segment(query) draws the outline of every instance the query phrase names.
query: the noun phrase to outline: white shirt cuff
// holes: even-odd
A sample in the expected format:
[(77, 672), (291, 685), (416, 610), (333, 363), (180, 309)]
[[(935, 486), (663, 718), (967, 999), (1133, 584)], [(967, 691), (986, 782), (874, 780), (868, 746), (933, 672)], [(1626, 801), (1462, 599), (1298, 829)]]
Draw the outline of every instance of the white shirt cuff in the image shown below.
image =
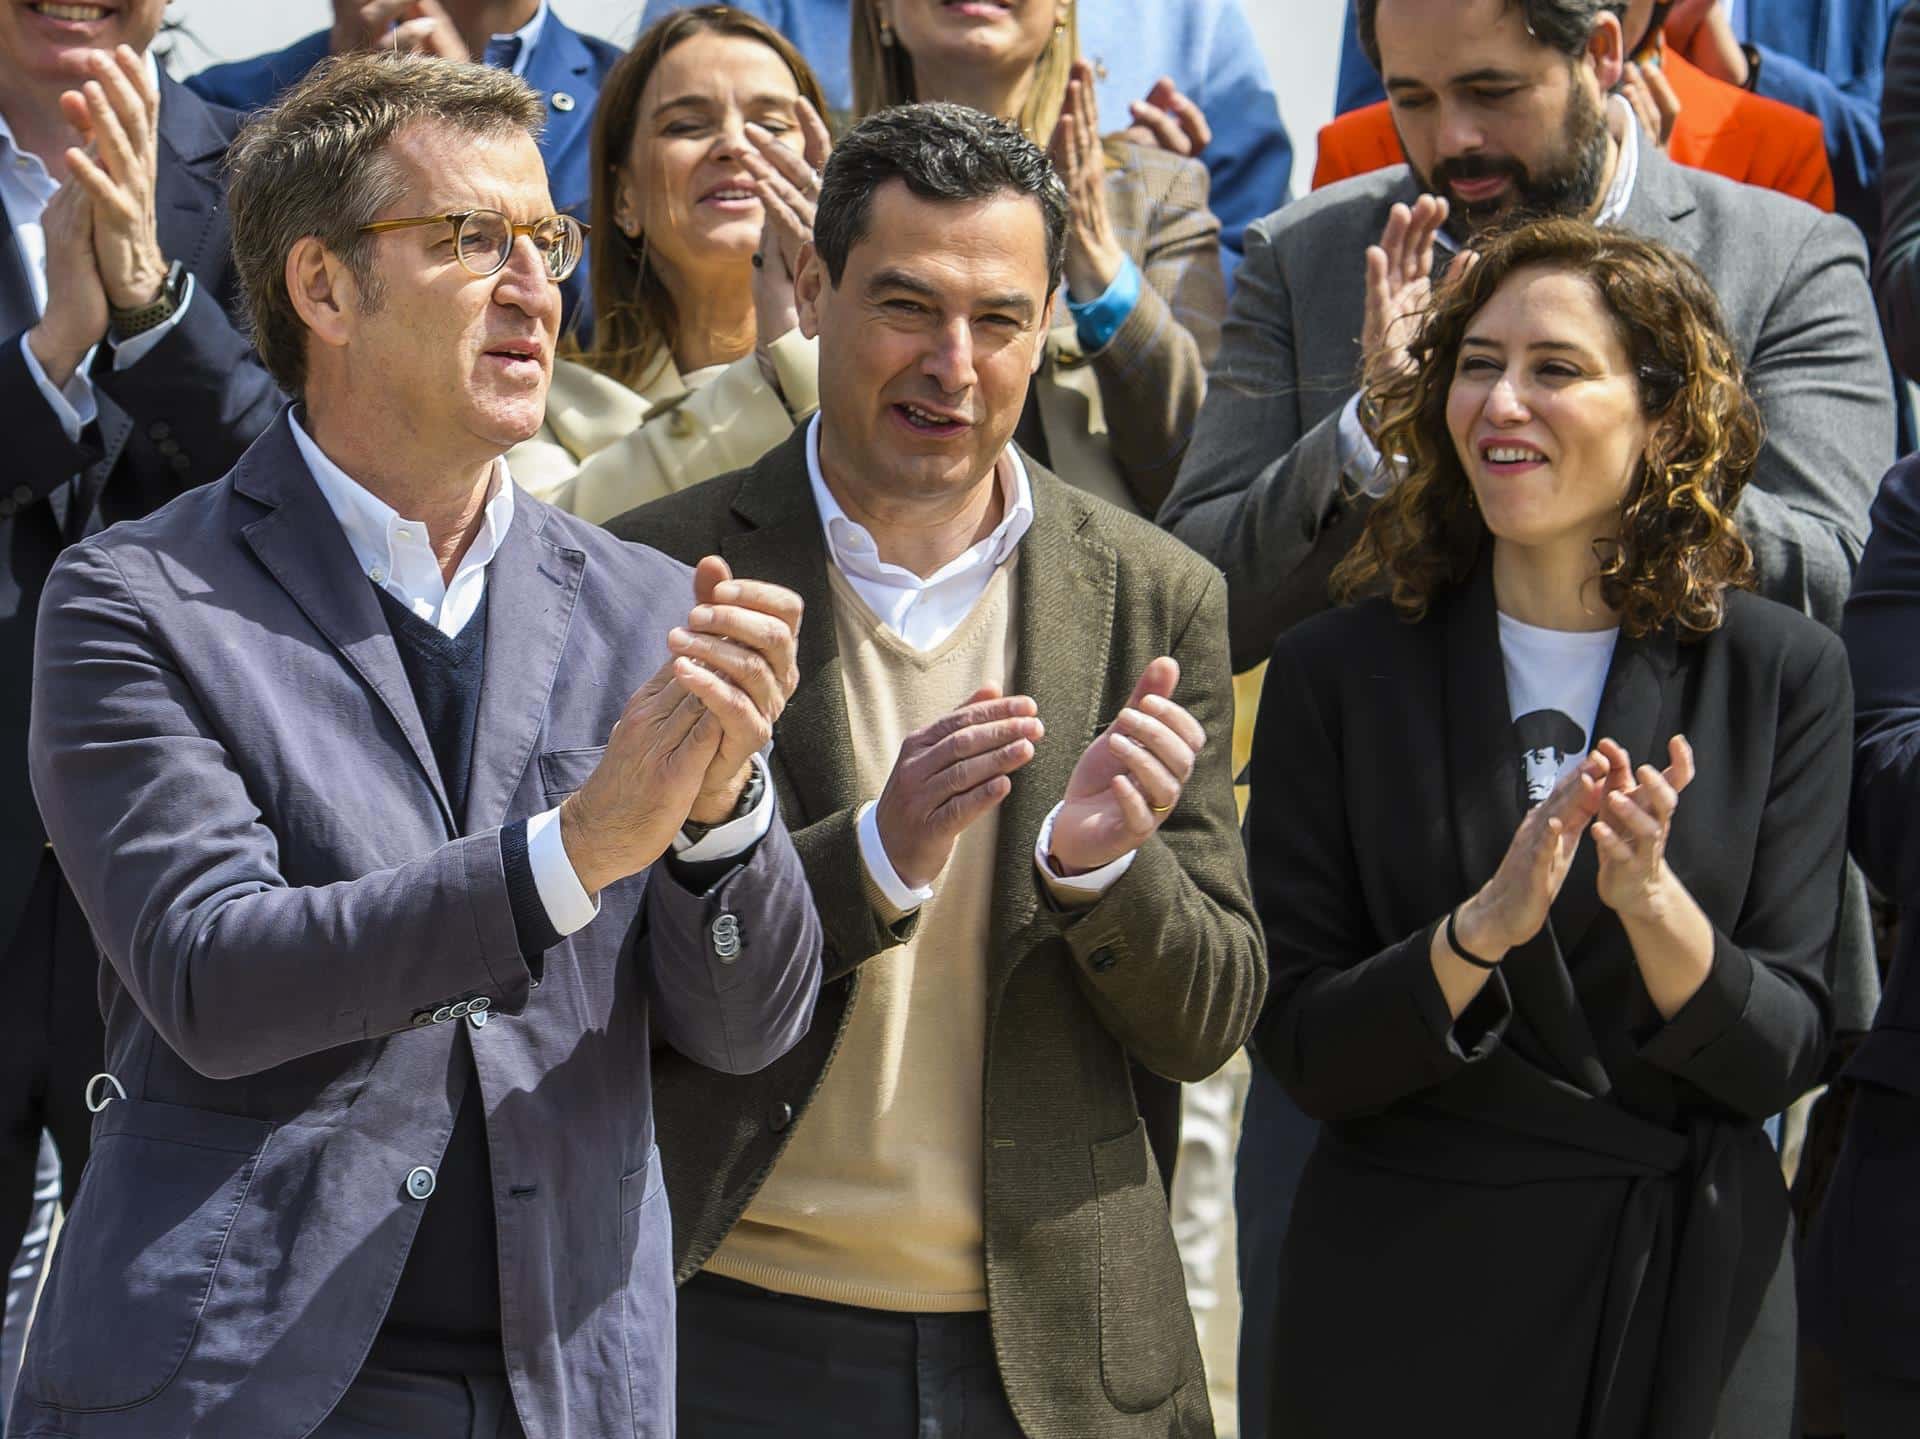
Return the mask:
[(97, 403), (87, 373), (95, 351), (89, 350), (76, 367), (64, 388), (55, 387), (46, 373), (27, 338), (23, 336), (21, 342), (25, 363), (31, 378), (60, 423), (70, 442), (78, 444), (85, 428), (97, 419)]
[(186, 279), (179, 305), (167, 319), (147, 330), (123, 342), (112, 342), (114, 351), (113, 367), (115, 371), (123, 371), (135, 365), (155, 348), (180, 322), (192, 301), (195, 289), (193, 276), (189, 274)]
[(696, 842), (683, 833), (676, 834), (672, 842), (674, 858), (686, 863), (702, 863), (732, 858), (747, 851), (769, 832), (774, 812), (773, 786), (763, 758), (757, 752), (749, 760), (761, 778), (761, 793), (758, 801), (749, 813), (716, 826)]
[(1342, 473), (1363, 493), (1375, 499), (1386, 496), (1399, 476), (1383, 464), (1380, 452), (1366, 432), (1359, 416), (1360, 394), (1356, 391), (1341, 411), (1337, 426), (1338, 450)]
[(859, 813), (857, 823), (857, 843), (868, 873), (877, 889), (893, 908), (904, 914), (913, 912), (930, 900), (934, 894), (932, 886), (910, 887), (898, 875), (887, 855), (878, 830), (875, 801), (868, 801)]
[(1053, 896), (1065, 905), (1083, 905), (1101, 896), (1127, 872), (1138, 851), (1131, 850), (1100, 868), (1075, 876), (1063, 876), (1055, 870), (1049, 856), (1053, 826), (1063, 806), (1063, 802), (1055, 805), (1042, 824), (1036, 841), (1035, 864)]
[(583, 928), (598, 915), (600, 907), (598, 895), (590, 896), (583, 888), (564, 848), (559, 820), (559, 808), (555, 807), (530, 819), (527, 826), (528, 857), (537, 890), (550, 922), (560, 936), (565, 937)]

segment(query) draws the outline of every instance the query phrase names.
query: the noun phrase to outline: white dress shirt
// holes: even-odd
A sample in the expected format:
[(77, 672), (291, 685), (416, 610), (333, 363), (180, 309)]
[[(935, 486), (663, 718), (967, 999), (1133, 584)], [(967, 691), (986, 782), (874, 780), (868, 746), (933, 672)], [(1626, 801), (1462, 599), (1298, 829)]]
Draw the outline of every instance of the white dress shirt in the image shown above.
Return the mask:
[[(1343, 475), (1367, 496), (1377, 499), (1385, 496), (1399, 479), (1398, 468), (1384, 464), (1358, 413), (1362, 394), (1357, 391), (1347, 402), (1337, 423), (1337, 448)], [(1632, 197), (1638, 171), (1640, 125), (1628, 102), (1620, 95), (1608, 96), (1608, 123), (1620, 150), (1611, 183), (1593, 222), (1599, 227), (1615, 223), (1622, 217)], [(1453, 254), (1465, 248), (1444, 229), (1436, 234), (1435, 246)]]
[[(44, 211), (60, 187), (38, 156), (20, 148), (4, 114), (0, 114), (0, 199), (28, 274), (37, 312), (44, 315), (48, 296), (47, 257)], [(94, 351), (87, 352), (64, 387), (54, 387), (24, 335), (21, 342), (27, 370), (71, 440), (77, 444), (84, 429), (97, 418), (97, 402), (88, 375)], [(167, 320), (122, 343), (112, 341), (114, 370), (126, 370), (139, 362), (180, 322), (193, 298), (194, 280), (188, 275), (179, 307)], [(158, 65), (150, 52), (144, 57), (151, 81), (158, 86)]]
[[(880, 559), (870, 530), (848, 517), (825, 482), (819, 458), (820, 419), (817, 413), (808, 424), (806, 447), (809, 478), (830, 559), (856, 593), (892, 632), (918, 651), (933, 649), (954, 632), (983, 596), (996, 570), (1010, 557), (1032, 524), (1034, 514), (1030, 481), (1018, 452), (1010, 445), (996, 468), (1002, 494), (1003, 516), (992, 532), (927, 578)], [(873, 800), (859, 811), (856, 834), (862, 858), (877, 889), (898, 911), (911, 912), (933, 897), (933, 886), (910, 886), (898, 875), (881, 841)], [(1043, 823), (1034, 850), (1036, 865), (1055, 897), (1065, 904), (1087, 904), (1105, 892), (1130, 866), (1134, 852), (1086, 874), (1070, 877), (1058, 874), (1048, 857), (1053, 826), (1062, 805), (1057, 804)]]
[[(424, 524), (404, 517), (333, 462), (306, 432), (297, 408), (288, 415), (293, 438), (327, 504), (342, 528), (358, 565), (367, 578), (447, 636), (457, 635), (472, 618), (483, 598), (487, 567), (512, 528), (516, 491), (503, 458), (497, 462), (480, 530), (459, 560), (450, 581), (444, 577)], [(554, 929), (563, 937), (581, 929), (599, 913), (598, 896), (587, 894), (563, 848), (557, 806), (528, 820), (528, 856), (538, 892)], [(774, 809), (772, 787), (759, 755), (752, 761), (762, 772), (761, 798), (750, 813), (715, 827), (696, 843), (681, 833), (672, 842), (677, 859), (690, 863), (725, 859), (746, 851), (769, 831)]]

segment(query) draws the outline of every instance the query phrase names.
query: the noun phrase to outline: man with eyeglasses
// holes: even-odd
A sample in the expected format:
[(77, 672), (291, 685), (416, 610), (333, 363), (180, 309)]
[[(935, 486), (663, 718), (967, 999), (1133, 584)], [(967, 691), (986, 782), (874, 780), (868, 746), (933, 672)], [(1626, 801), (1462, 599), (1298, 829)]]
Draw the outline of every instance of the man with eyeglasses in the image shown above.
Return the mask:
[(808, 1029), (820, 981), (820, 927), (761, 752), (794, 684), (799, 598), (704, 558), (695, 571), (542, 505), (515, 487), (500, 456), (542, 423), (563, 280), (579, 261), (581, 227), (554, 210), (535, 141), (541, 102), (522, 81), (498, 71), (409, 56), (361, 56), (308, 79), (241, 133), (231, 161), (235, 251), (263, 360), (296, 402), (222, 481), (69, 550), (48, 583), (30, 750), (35, 790), (103, 955), (107, 1037), (94, 1151), (51, 1269), (17, 1388), (14, 1433), (86, 1439), (500, 1439), (669, 1435), (674, 1375), (670, 1228), (650, 1102), (655, 1050), (728, 1073), (766, 1066)]

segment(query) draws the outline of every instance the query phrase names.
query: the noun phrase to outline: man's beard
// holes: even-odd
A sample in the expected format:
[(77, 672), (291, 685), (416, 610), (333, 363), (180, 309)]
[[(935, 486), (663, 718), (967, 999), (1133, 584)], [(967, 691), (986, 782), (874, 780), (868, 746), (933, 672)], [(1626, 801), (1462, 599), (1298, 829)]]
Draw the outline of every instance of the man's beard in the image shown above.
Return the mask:
[[(1594, 207), (1608, 158), (1608, 133), (1603, 104), (1596, 105), (1582, 86), (1574, 85), (1562, 134), (1562, 145), (1547, 167), (1534, 174), (1512, 157), (1468, 155), (1439, 163), (1429, 177), (1408, 162), (1424, 191), (1449, 199), (1451, 224), (1467, 240), (1494, 226), (1536, 218), (1581, 216)], [(1457, 199), (1449, 192), (1449, 182), (1478, 180), (1504, 176), (1512, 182), (1508, 191), (1490, 201), (1474, 204)]]

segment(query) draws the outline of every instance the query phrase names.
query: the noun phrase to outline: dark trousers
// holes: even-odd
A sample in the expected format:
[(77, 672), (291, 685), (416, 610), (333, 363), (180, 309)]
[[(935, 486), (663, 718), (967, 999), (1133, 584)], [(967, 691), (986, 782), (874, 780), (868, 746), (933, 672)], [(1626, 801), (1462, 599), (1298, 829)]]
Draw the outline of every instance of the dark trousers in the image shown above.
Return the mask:
[(1004, 1397), (986, 1313), (911, 1314), (854, 1307), (783, 1295), (702, 1273), (680, 1288), (678, 1304), (678, 1424), (680, 1439), (956, 1439), (1021, 1439), (1022, 1432)]
[(1275, 1312), (1277, 1308), (1279, 1259), (1299, 1182), (1319, 1135), (1319, 1125), (1300, 1111), (1259, 1056), (1250, 1050), (1251, 1082), (1243, 1114), (1241, 1138), (1236, 1158), (1234, 1186), (1238, 1270), (1242, 1309), (1237, 1368), (1240, 1439), (1267, 1439)]
[(526, 1439), (504, 1375), (462, 1376), (410, 1374), (369, 1366), (364, 1368), (331, 1414), (309, 1435), (309, 1439)]
[(1846, 1439), (1911, 1439), (1920, 1432), (1920, 1383), (1902, 1378), (1848, 1372), (1842, 1367), (1840, 1386), (1842, 1392)]
[(104, 1068), (104, 1030), (98, 1003), (99, 955), (83, 915), (50, 850), (45, 850), (22, 916), (6, 948), (5, 987), (9, 1002), (0, 1011), (0, 1256), (0, 1264), (11, 1264), (31, 1215), (42, 1129), (51, 1133), (61, 1161), (62, 1207), (70, 1209), (89, 1150), (92, 1116), (84, 1105), (87, 1082)]

